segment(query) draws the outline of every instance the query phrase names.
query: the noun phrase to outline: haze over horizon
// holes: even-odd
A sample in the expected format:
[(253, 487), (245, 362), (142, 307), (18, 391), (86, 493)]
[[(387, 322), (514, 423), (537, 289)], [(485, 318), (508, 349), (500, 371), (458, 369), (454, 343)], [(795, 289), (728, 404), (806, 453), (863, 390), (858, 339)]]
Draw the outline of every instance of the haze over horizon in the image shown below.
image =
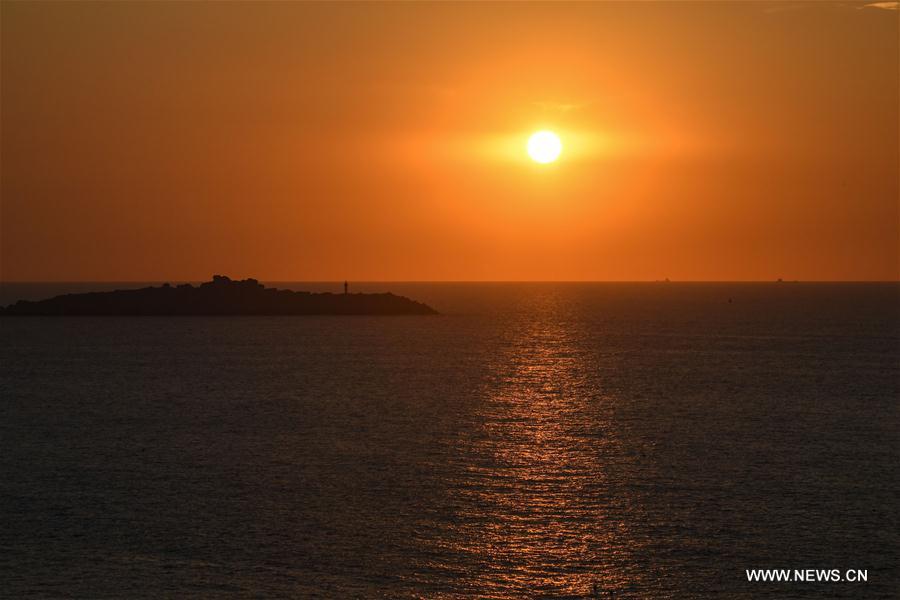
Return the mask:
[[(0, 3), (0, 153), (0, 281), (203, 281), (214, 272), (266, 281), (599, 281), (900, 280), (900, 119), (897, 2), (636, 4), (559, 4), (19, 3)], [(542, 128), (558, 133), (563, 149), (556, 163), (536, 164), (524, 150), (529, 134)]]

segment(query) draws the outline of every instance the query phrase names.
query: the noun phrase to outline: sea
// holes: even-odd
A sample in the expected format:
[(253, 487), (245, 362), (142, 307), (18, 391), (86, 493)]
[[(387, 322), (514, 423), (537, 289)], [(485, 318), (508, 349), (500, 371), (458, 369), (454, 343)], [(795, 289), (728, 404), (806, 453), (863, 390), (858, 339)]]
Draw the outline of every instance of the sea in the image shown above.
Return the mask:
[[(429, 303), (439, 316), (119, 317), (0, 317), (0, 598), (399, 598), (403, 599), (658, 598), (899, 598), (900, 579), (900, 284), (896, 283), (350, 283), (350, 292), (389, 291)], [(70, 292), (136, 287), (141, 284), (6, 284), (0, 285), (0, 304)], [(277, 287), (339, 292), (343, 283), (266, 282)], [(749, 570), (784, 570), (790, 581), (750, 581)]]

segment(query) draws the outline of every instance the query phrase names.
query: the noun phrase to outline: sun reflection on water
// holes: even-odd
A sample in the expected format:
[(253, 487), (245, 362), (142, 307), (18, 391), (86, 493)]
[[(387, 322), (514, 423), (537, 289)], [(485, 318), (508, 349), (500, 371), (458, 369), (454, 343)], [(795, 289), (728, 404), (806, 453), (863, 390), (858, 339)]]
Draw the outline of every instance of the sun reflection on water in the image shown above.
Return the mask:
[(596, 387), (596, 378), (587, 377), (587, 349), (577, 346), (573, 332), (574, 322), (551, 293), (535, 299), (542, 303), (535, 311), (543, 317), (513, 329), (504, 351), (490, 366), (494, 378), (485, 389), (484, 401), (474, 418), (481, 420), (475, 434), (464, 440), (460, 449), (471, 462), (458, 490), (463, 506), (455, 550), (473, 556), (478, 567), (471, 583), (482, 597), (538, 596), (563, 597), (589, 597), (595, 583), (604, 592), (619, 588), (625, 583), (617, 568), (627, 553), (623, 522), (608, 512), (611, 490), (603, 458), (618, 450), (610, 415), (612, 398)]

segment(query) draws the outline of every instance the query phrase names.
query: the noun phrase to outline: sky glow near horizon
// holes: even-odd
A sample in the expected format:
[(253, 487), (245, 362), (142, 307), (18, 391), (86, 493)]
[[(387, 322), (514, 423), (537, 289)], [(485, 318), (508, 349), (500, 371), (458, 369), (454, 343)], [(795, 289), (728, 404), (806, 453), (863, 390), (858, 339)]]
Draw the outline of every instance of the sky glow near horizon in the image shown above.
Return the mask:
[[(673, 4), (422, 4), (2, 3), (2, 198), (0, 228), (0, 280), (201, 280), (214, 271), (266, 280), (742, 280), (746, 279), (897, 280), (900, 255), (898, 200), (898, 3), (785, 3)], [(563, 153), (551, 165), (536, 164), (524, 151), (531, 133), (553, 130), (563, 140)]]

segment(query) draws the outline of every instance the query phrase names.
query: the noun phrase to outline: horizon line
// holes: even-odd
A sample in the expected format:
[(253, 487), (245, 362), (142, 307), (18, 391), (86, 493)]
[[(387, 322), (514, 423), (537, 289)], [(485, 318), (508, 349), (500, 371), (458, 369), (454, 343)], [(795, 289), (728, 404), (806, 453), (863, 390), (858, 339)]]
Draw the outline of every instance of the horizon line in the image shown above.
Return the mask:
[[(360, 284), (382, 284), (386, 283), (415, 284), (425, 283), (430, 284), (514, 284), (547, 283), (559, 284), (576, 283), (900, 283), (900, 278), (896, 279), (748, 279), (608, 279), (488, 279), (457, 280), (453, 279), (440, 280), (414, 279), (357, 279), (336, 279), (332, 280), (318, 279), (267, 279), (251, 278), (264, 283), (299, 283), (322, 284), (341, 284), (345, 282)], [(47, 280), (0, 280), (0, 285), (11, 284), (78, 284), (85, 283), (112, 284), (203, 283), (211, 279), (145, 279), (133, 280), (119, 279)]]

